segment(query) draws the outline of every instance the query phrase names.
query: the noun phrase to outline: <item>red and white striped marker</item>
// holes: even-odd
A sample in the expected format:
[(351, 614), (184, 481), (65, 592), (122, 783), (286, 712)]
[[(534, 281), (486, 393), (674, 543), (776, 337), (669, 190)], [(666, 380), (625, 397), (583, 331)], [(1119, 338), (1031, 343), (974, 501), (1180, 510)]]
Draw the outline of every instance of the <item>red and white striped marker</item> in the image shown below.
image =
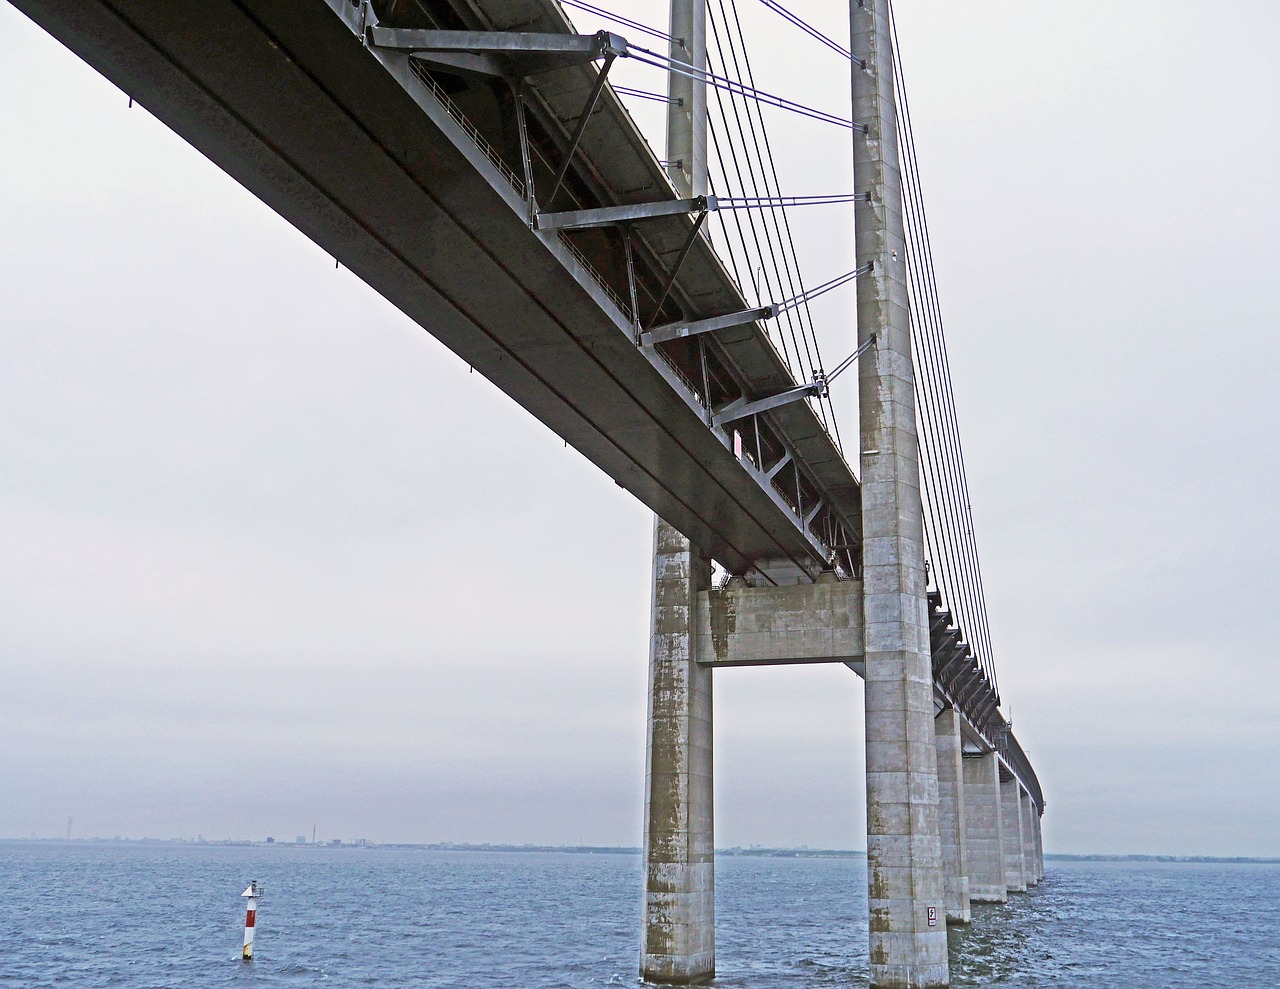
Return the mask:
[(256, 881), (251, 881), (249, 886), (242, 895), (247, 901), (242, 960), (247, 962), (252, 960), (257, 907), (257, 900), (260, 894)]

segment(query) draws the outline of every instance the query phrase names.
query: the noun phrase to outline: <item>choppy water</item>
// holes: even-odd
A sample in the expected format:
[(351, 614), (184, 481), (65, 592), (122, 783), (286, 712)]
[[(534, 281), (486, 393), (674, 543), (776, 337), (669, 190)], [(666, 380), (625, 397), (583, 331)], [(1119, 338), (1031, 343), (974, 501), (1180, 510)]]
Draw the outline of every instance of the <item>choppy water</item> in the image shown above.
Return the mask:
[[(31, 987), (236, 987), (242, 989), (313, 986), (443, 987), (508, 986), (523, 989), (633, 985), (638, 971), (639, 856), (524, 853), (482, 853), (0, 843), (0, 985)], [(973, 925), (951, 933), (952, 985), (1030, 987), (1280, 987), (1280, 865), (1051, 864), (1044, 884), (1007, 906), (977, 908)], [(863, 860), (720, 858), (717, 863), (717, 985), (731, 989), (810, 989), (866, 985), (865, 866)], [(264, 885), (254, 963), (238, 961), (243, 914), (240, 894), (250, 877)]]

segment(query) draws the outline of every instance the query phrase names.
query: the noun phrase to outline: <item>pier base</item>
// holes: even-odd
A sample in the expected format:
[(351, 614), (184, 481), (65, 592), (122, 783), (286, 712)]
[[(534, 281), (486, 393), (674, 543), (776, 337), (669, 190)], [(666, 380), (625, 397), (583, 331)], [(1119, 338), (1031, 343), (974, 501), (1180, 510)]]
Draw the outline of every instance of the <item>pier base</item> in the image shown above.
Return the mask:
[(708, 981), (715, 975), (712, 720), (712, 671), (696, 664), (695, 623), (697, 593), (710, 586), (711, 564), (675, 527), (655, 518), (644, 846), (644, 908), (640, 975), (646, 982), (689, 984)]

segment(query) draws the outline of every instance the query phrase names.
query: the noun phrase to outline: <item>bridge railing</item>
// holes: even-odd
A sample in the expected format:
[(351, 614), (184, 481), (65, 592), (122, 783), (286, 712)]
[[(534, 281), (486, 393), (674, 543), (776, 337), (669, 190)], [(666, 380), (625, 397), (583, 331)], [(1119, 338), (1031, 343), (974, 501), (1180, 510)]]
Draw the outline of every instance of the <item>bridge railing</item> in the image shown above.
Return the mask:
[(1042, 790), (1029, 758), (1018, 742), (1010, 728), (1002, 736), (997, 748), (1011, 770), (1029, 792), (1040, 813), (1045, 810), (1045, 802)]

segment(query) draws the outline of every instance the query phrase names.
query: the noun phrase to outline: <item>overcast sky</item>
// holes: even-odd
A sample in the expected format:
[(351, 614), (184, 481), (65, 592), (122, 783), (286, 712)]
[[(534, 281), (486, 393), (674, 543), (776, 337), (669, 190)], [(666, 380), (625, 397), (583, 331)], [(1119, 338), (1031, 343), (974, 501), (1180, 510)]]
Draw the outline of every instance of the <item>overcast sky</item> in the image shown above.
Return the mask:
[[(380, 840), (640, 843), (651, 514), (458, 359), (7, 4), (0, 7), (0, 509), (0, 836), (89, 835), (247, 837), (310, 835)], [(1048, 851), (1280, 855), (1280, 702), (1275, 691), (1278, 419), (1276, 266), (1280, 8), (1269, 0), (1061, 3), (901, 0), (898, 12), (1003, 696), (1046, 789)], [(716, 674), (717, 843), (865, 847), (860, 681), (843, 669), (723, 670)], [(760, 85), (837, 111), (847, 108), (847, 66), (750, 0), (741, 0)], [(772, 114), (770, 123), (787, 193), (827, 192), (848, 186), (848, 134)], [(807, 214), (800, 252), (810, 284), (846, 270), (849, 213)], [(849, 298), (828, 300), (818, 332), (830, 357), (852, 340)], [(840, 2), (792, 0), (791, 7), (838, 37), (848, 36)], [(637, 0), (614, 7), (662, 26), (662, 0)], [(630, 83), (660, 90), (663, 81), (628, 67)]]

